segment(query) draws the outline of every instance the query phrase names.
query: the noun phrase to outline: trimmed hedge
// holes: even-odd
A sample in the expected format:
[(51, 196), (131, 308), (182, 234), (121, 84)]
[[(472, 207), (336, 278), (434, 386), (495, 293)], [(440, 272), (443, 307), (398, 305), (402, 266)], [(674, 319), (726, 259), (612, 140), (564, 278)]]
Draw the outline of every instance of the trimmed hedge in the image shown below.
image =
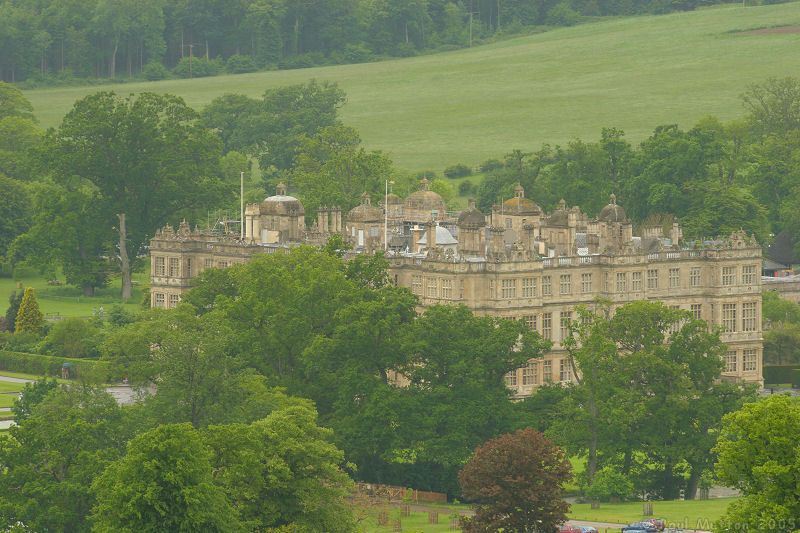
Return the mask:
[(62, 364), (67, 363), (72, 364), (71, 372), (73, 376), (82, 377), (92, 377), (101, 381), (108, 381), (118, 376), (113, 376), (112, 366), (106, 361), (60, 357), (0, 350), (0, 370), (53, 377), (61, 377)]
[(763, 366), (763, 376), (765, 384), (772, 384), (772, 385), (793, 383), (793, 379), (795, 379), (795, 370), (800, 369), (800, 365), (785, 365), (781, 366)]
[(792, 371), (792, 379), (791, 383), (793, 388), (800, 388), (800, 368), (797, 368)]

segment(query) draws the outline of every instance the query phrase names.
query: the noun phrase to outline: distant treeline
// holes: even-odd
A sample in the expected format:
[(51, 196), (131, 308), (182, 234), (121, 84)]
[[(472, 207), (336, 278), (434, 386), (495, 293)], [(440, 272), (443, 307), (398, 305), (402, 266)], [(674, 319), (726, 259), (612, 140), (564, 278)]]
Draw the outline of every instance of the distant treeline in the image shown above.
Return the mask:
[(690, 10), (704, 4), (721, 3), (716, 0), (35, 0), (0, 0), (0, 80), (14, 82), (29, 80), (29, 84), (68, 82), (76, 78), (142, 77), (157, 80), (171, 75), (189, 77), (213, 75), (225, 71), (234, 73), (273, 68), (296, 68), (324, 64), (364, 62), (378, 57), (414, 55), (420, 51), (462, 47), (500, 33), (517, 33), (532, 25), (569, 26), (586, 17), (665, 13), (678, 10)]

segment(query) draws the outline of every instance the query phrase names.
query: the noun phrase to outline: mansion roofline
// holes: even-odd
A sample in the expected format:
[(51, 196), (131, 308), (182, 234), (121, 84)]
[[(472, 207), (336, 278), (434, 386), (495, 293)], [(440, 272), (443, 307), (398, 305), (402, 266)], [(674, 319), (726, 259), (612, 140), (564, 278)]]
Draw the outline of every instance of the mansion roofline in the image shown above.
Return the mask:
[(151, 305), (158, 307), (173, 307), (201, 271), (249, 261), (257, 253), (280, 253), (300, 244), (323, 245), (334, 235), (339, 235), (351, 246), (350, 254), (386, 252), (392, 282), (410, 289), (419, 298), (420, 308), (436, 304), (463, 304), (477, 313), (522, 320), (554, 344), (543, 361), (535, 361), (507, 377), (507, 385), (523, 397), (547, 381), (569, 381), (573, 378), (561, 344), (576, 307), (592, 303), (601, 296), (615, 307), (636, 299), (657, 300), (721, 327), (723, 341), (728, 345), (723, 378), (761, 383), (762, 355), (761, 306), (761, 248), (755, 238), (740, 230), (722, 238), (699, 241), (684, 240), (679, 222), (666, 216), (660, 224), (641, 226), (639, 236), (614, 195), (595, 218), (561, 201), (551, 214), (544, 211), (517, 185), (514, 197), (493, 206), (489, 216), (479, 211), (474, 202), (461, 212), (449, 213), (441, 196), (430, 190), (424, 178), (418, 190), (404, 199), (390, 193), (376, 206), (365, 192), (359, 205), (346, 212), (337, 207), (319, 207), (313, 224), (307, 224), (304, 205), (280, 184), (276, 195), (246, 206), (243, 232), (194, 230), (184, 220), (177, 229), (166, 226), (151, 239)]

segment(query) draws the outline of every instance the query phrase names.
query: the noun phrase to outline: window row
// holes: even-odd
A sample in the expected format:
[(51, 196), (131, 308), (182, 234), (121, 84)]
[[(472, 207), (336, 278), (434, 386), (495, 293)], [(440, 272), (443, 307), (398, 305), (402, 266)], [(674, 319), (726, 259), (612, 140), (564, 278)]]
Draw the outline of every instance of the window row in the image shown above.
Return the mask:
[(411, 288), (413, 294), (429, 298), (452, 299), (458, 298), (463, 299), (464, 284), (463, 280), (460, 282), (458, 295), (454, 294), (454, 287), (455, 281), (451, 278), (424, 277), (419, 275), (412, 275)]
[[(756, 284), (758, 272), (757, 265), (753, 264), (751, 265), (743, 265), (741, 268), (741, 284), (746, 285)], [(721, 274), (721, 284), (724, 286), (736, 285), (738, 277), (738, 266), (723, 266)]]
[(182, 277), (186, 277), (190, 278), (198, 274), (204, 270), (212, 268), (227, 268), (237, 261), (217, 260), (215, 265), (214, 258), (205, 258), (203, 262), (202, 269), (198, 270), (195, 266), (193, 258), (184, 258), (183, 263), (185, 270), (182, 274), (182, 263), (180, 258), (159, 256), (153, 256), (153, 271), (155, 276)]
[[(526, 315), (520, 318), (528, 328), (539, 333), (545, 340), (555, 340), (553, 337), (554, 312), (546, 312), (540, 314)], [(558, 318), (559, 334), (559, 340), (563, 340), (568, 338), (570, 334), (570, 325), (572, 318), (572, 311), (561, 311), (554, 314)]]
[(504, 376), (504, 380), (507, 387), (514, 388), (520, 386), (520, 373), (521, 375), (521, 386), (534, 386), (543, 384), (556, 382), (567, 383), (571, 382), (573, 377), (569, 360), (565, 358), (557, 360), (558, 370), (558, 376), (554, 375), (553, 370), (553, 360), (549, 360), (530, 362), (520, 369), (516, 369), (509, 372)]
[(154, 299), (153, 303), (154, 307), (159, 308), (176, 308), (180, 300), (180, 296), (176, 294), (171, 294), (167, 295), (163, 293), (154, 293)]
[[(758, 330), (759, 321), (758, 320), (758, 303), (754, 301), (752, 302), (745, 302), (741, 304), (741, 315), (739, 315), (739, 305), (736, 303), (726, 303), (722, 304), (722, 311), (721, 324), (725, 332), (735, 332), (739, 331), (746, 332), (753, 332)], [(741, 316), (741, 323), (738, 321)]]
[[(595, 292), (593, 273), (581, 273), (573, 285), (573, 274), (544, 275), (540, 277), (509, 278), (501, 279), (497, 287), (494, 280), (489, 280), (489, 297), (510, 300), (520, 298), (535, 298), (540, 296), (571, 295), (578, 289), (581, 294), (591, 294)], [(611, 281), (605, 273), (605, 289), (608, 293), (612, 290), (618, 293), (639, 292), (644, 290), (677, 289), (684, 287), (682, 280), (683, 273), (680, 267), (665, 269), (648, 269), (644, 271), (617, 272)], [(423, 277), (415, 274), (412, 278), (412, 293), (432, 298), (454, 299), (452, 281), (448, 278)], [(688, 271), (688, 287), (699, 289), (702, 285), (702, 267), (691, 267)], [(755, 282), (756, 265), (744, 265), (742, 269), (742, 283), (750, 284)], [(723, 267), (723, 284), (734, 284), (737, 267)], [(157, 272), (159, 267), (157, 262), (156, 267)], [(463, 289), (460, 297), (463, 298)], [(609, 285), (614, 282), (614, 286)]]
[[(645, 271), (617, 272), (613, 289), (618, 293), (635, 292), (641, 292), (645, 287), (649, 290), (656, 290), (665, 288), (672, 289), (682, 288), (683, 270), (679, 267), (668, 268), (663, 275), (661, 269), (649, 269)], [(568, 295), (573, 294), (572, 274), (561, 274), (556, 276), (547, 275), (541, 277), (541, 296), (552, 296), (556, 287), (559, 295)], [(539, 297), (537, 291), (539, 278), (532, 277), (521, 279), (521, 297), (526, 298)], [(512, 299), (517, 297), (517, 278), (501, 280), (501, 290), (498, 296), (503, 299)], [(691, 267), (688, 271), (688, 288), (698, 288), (702, 286), (702, 267)], [(579, 289), (581, 294), (589, 294), (594, 292), (593, 279), (593, 273), (581, 273)], [(756, 270), (756, 265), (747, 265), (742, 267), (742, 284), (751, 284), (755, 282)], [(723, 267), (723, 285), (734, 285), (737, 267)], [(605, 290), (610, 292), (612, 288), (606, 275)], [(554, 285), (557, 277), (558, 285)], [(666, 277), (661, 279), (665, 273)]]
[(758, 352), (755, 348), (741, 350), (741, 362), (740, 364), (739, 352), (735, 350), (730, 350), (726, 353), (724, 361), (725, 365), (724, 372), (734, 373), (739, 372), (741, 367), (741, 372), (752, 372), (757, 370)]
[[(519, 296), (523, 298), (531, 298), (540, 297), (539, 288), (541, 285), (541, 296), (553, 296), (556, 287), (559, 295), (569, 295), (573, 294), (573, 285), (572, 274), (562, 274), (557, 276), (528, 277), (519, 279), (515, 278), (501, 279), (500, 292), (498, 296), (502, 299), (513, 299)], [(580, 292), (583, 294), (589, 294), (593, 292), (593, 273), (582, 273), (580, 276)], [(557, 287), (553, 286), (555, 282), (554, 277), (557, 279)], [(521, 289), (519, 293), (517, 292), (518, 282)], [(491, 290), (491, 280), (490, 282), (490, 292)]]

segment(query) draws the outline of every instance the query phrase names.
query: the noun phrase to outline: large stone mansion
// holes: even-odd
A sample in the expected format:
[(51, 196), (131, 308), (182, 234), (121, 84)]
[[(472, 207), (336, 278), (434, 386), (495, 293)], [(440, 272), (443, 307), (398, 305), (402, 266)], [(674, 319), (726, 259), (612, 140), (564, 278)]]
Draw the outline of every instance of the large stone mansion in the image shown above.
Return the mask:
[(320, 207), (315, 223), (307, 226), (303, 204), (279, 185), (276, 195), (246, 207), (243, 234), (192, 229), (184, 222), (176, 230), (168, 226), (158, 232), (151, 241), (151, 306), (174, 307), (199, 273), (208, 268), (221, 268), (248, 261), (254, 254), (280, 252), (300, 243), (323, 244), (333, 234), (343, 235), (353, 247), (353, 253), (371, 253), (386, 249), (393, 283), (409, 288), (419, 299), (421, 307), (445, 303), (463, 304), (477, 313), (522, 320), (554, 344), (549, 354), (506, 376), (507, 385), (519, 396), (526, 396), (544, 382), (569, 382), (575, 377), (561, 345), (578, 305), (593, 303), (599, 296), (618, 306), (634, 300), (657, 300), (721, 327), (727, 347), (723, 378), (762, 384), (761, 271), (761, 247), (741, 231), (721, 239), (699, 243), (684, 242), (679, 224), (644, 228), (635, 236), (631, 222), (613, 195), (597, 218), (590, 218), (577, 207), (568, 207), (564, 201), (548, 215), (517, 186), (514, 197), (494, 206), (488, 217), (473, 205), (459, 213), (448, 213), (444, 200), (423, 181), (419, 190), (402, 199), (391, 193), (376, 207), (365, 192), (358, 206), (346, 213), (335, 207)]

